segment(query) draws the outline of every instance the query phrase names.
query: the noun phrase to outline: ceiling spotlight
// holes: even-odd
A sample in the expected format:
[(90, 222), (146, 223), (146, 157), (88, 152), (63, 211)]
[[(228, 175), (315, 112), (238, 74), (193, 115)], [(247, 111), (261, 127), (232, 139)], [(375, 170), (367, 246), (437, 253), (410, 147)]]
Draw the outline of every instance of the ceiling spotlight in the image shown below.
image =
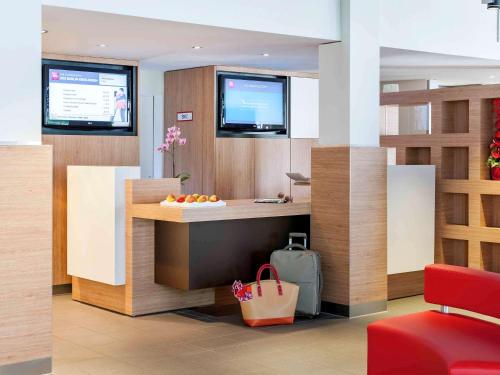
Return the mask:
[(489, 79), (493, 79), (497, 77), (495, 75), (491, 75), (490, 74)]
[(107, 45), (103, 43), (97, 45), (102, 48), (108, 47), (107, 46)]
[(41, 34), (46, 34), (48, 31), (49, 30), (43, 29), (41, 30)]
[(192, 49), (198, 50), (203, 48), (201, 47), (203, 46), (196, 45), (191, 47), (193, 48)]
[(268, 57), (271, 55), (268, 53), (262, 53), (262, 56), (264, 57)]
[(487, 4), (487, 8), (490, 9), (499, 9), (500, 7), (500, 0), (483, 0), (483, 4)]

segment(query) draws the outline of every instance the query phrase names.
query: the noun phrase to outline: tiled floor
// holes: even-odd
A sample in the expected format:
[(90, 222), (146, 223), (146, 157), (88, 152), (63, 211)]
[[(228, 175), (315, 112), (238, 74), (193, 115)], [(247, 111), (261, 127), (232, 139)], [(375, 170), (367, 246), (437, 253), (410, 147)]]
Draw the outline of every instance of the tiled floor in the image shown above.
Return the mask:
[(366, 324), (390, 316), (428, 309), (421, 296), (389, 302), (389, 312), (355, 319), (325, 319), (301, 322), (297, 325), (251, 329), (244, 326), (237, 316), (220, 318), (213, 322), (205, 322), (170, 313), (134, 318), (127, 317), (72, 301), (69, 295), (54, 297), (54, 372), (58, 375), (85, 375), (174, 374), (178, 375), (193, 374), (240, 375), (251, 374), (303, 374), (312, 375), (331, 374), (338, 375), (366, 373)]

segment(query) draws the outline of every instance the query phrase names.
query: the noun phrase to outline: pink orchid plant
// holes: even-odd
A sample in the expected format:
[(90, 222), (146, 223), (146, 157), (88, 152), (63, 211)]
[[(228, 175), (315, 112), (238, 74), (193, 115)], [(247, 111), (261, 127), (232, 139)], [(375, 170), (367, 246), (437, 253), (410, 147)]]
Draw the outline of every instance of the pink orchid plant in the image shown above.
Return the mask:
[(182, 133), (180, 128), (175, 126), (168, 127), (166, 135), (165, 142), (156, 148), (158, 152), (167, 153), (171, 154), (172, 166), (172, 173), (175, 178), (180, 178), (181, 182), (182, 183), (190, 178), (190, 174), (186, 172), (182, 172), (176, 175), (175, 170), (175, 153), (176, 145), (180, 146), (184, 146), (187, 142), (187, 138), (181, 137)]

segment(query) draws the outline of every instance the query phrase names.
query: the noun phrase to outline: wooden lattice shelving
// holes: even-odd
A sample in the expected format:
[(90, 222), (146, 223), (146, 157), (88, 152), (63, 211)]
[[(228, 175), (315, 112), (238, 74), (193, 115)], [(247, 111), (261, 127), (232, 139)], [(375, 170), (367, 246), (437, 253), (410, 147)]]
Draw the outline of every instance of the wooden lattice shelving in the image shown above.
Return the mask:
[(466, 87), (381, 94), (381, 105), (408, 105), (426, 102), (431, 103), (431, 134), (421, 135), (403, 135), (381, 136), (381, 147), (396, 147), (396, 164), (431, 164), (436, 166), (436, 227), (435, 262), (467, 266), (500, 273), (500, 181), (490, 181), (489, 170), (485, 163), (489, 152), (489, 144), (493, 135), (494, 121), (492, 110), (492, 99), (500, 97), (500, 85)]

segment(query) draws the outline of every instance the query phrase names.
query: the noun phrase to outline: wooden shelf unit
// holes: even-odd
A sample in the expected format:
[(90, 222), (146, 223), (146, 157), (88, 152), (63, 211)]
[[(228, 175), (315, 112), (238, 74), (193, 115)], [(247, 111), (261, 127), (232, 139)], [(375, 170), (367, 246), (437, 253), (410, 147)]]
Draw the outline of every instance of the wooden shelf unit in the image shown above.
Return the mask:
[(406, 164), (411, 165), (431, 165), (431, 147), (406, 147)]
[(426, 102), (431, 102), (431, 134), (419, 135), (381, 136), (381, 146), (396, 148), (397, 164), (407, 165), (416, 164), (431, 164), (436, 166), (436, 220), (435, 261), (441, 263), (461, 265), (500, 273), (500, 181), (490, 181), (489, 170), (485, 163), (489, 152), (489, 145), (493, 136), (494, 126), (494, 116), (492, 112), (492, 99), (500, 97), (500, 85), (477, 86), (381, 94), (381, 105), (408, 105)]

